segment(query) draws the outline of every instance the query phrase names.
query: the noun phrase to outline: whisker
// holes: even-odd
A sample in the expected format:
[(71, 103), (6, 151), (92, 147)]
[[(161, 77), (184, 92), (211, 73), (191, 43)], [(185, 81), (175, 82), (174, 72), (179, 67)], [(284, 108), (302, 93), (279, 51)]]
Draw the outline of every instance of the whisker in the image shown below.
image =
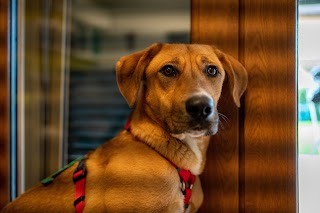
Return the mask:
[(229, 118), (223, 114), (218, 112), (218, 114), (222, 119), (223, 117), (223, 121), (224, 119), (227, 123), (229, 120)]
[(221, 118), (221, 120), (219, 119), (220, 122), (218, 123), (222, 126), (221, 127), (225, 128), (222, 121), (223, 121), (228, 125), (226, 126), (230, 126), (230, 121), (228, 117), (221, 113), (218, 113), (219, 118)]
[(221, 129), (224, 130), (225, 130), (225, 128), (222, 122), (220, 120), (219, 122), (219, 126), (221, 126)]

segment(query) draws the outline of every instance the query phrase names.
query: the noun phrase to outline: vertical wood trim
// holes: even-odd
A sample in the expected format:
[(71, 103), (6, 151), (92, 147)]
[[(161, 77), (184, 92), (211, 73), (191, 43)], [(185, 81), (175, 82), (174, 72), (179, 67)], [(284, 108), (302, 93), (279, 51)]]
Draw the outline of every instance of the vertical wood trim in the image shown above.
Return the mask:
[(9, 28), (8, 24), (9, 10), (8, 0), (0, 0), (0, 160), (0, 210), (9, 200), (9, 153), (10, 131), (10, 108), (9, 110), (10, 102), (10, 93), (9, 86), (10, 88), (9, 79), (9, 64), (8, 66), (9, 58), (9, 51), (8, 46), (9, 40), (8, 36)]
[[(223, 95), (218, 105), (218, 111), (228, 117), (228, 121), (223, 121), (221, 126), (218, 134), (212, 138), (208, 151), (205, 172), (201, 175), (201, 179), (204, 192), (204, 202), (199, 212), (211, 212), (213, 211), (222, 213), (225, 212), (238, 212), (239, 208), (239, 150), (238, 141), (239, 137), (238, 126), (238, 110), (235, 105), (228, 89), (228, 85), (224, 85)], [(213, 45), (236, 58), (238, 58), (239, 48), (239, 0), (233, 0), (215, 1), (213, 0), (192, 0), (192, 43), (201, 43)]]
[(241, 206), (240, 212), (253, 213), (262, 212), (293, 213), (297, 211), (296, 202), (296, 89), (296, 46), (295, 42), (296, 18), (296, 1), (282, 0), (242, 0), (241, 12), (242, 16), (241, 21), (243, 42), (240, 46), (244, 64), (249, 73), (249, 83), (245, 97), (245, 105), (244, 130), (243, 134), (241, 162), (240, 166), (242, 175)]

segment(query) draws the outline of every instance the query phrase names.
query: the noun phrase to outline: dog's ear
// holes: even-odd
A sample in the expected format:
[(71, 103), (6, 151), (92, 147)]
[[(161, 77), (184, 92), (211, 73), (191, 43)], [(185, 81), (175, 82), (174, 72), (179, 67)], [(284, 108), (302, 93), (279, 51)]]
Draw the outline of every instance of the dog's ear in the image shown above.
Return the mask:
[(247, 71), (246, 70), (241, 63), (229, 55), (224, 53), (218, 49), (214, 48), (215, 51), (218, 57), (222, 64), (225, 71), (226, 71), (229, 82), (230, 90), (231, 94), (233, 97), (235, 103), (239, 108), (240, 106), (240, 99), (247, 87), (248, 79)]
[(148, 65), (156, 54), (160, 51), (162, 44), (156, 43), (145, 49), (139, 52), (120, 58), (116, 65), (116, 74), (118, 86), (121, 93), (126, 100), (130, 108), (133, 108), (136, 102), (138, 95), (142, 79), (143, 79), (144, 73)]

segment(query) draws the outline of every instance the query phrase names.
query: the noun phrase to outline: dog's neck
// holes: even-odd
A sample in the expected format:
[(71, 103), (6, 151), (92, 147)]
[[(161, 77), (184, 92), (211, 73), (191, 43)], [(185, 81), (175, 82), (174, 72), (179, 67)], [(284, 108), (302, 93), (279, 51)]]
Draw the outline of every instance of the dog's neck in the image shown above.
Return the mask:
[(206, 153), (209, 142), (209, 136), (195, 138), (187, 136), (180, 140), (172, 135), (150, 118), (144, 114), (137, 112), (133, 112), (131, 119), (130, 127), (130, 131), (133, 136), (153, 149), (177, 166), (181, 168), (189, 170), (195, 175), (199, 175), (203, 170), (205, 164), (206, 158)]

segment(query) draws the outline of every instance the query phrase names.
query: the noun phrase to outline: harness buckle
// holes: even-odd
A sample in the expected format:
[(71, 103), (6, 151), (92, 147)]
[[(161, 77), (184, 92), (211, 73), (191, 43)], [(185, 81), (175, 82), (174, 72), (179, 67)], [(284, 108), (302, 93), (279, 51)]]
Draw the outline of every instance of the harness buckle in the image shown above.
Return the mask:
[(86, 177), (87, 173), (86, 166), (85, 168), (84, 160), (81, 160), (78, 165), (76, 169), (73, 174), (73, 182), (75, 183), (82, 179)]

